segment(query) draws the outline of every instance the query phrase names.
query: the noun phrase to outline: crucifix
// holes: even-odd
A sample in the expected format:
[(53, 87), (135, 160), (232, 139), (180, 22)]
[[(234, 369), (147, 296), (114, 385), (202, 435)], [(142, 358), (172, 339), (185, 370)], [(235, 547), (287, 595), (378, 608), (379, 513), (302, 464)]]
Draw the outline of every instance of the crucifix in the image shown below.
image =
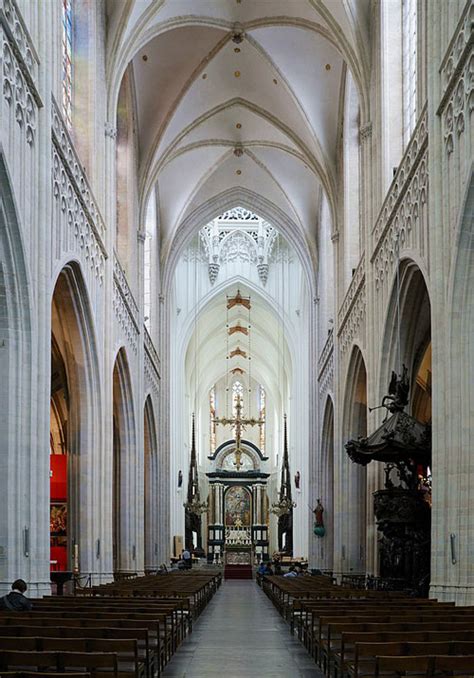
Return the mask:
[(246, 426), (252, 426), (264, 424), (266, 420), (253, 418), (247, 419), (243, 419), (241, 415), (242, 413), (242, 404), (240, 395), (238, 393), (235, 404), (236, 414), (235, 418), (214, 418), (213, 423), (225, 425), (223, 426), (231, 425), (235, 425), (235, 440), (236, 444), (235, 455), (235, 460), (234, 464), (239, 472), (242, 465), (241, 458), (243, 453), (241, 447), (241, 435)]

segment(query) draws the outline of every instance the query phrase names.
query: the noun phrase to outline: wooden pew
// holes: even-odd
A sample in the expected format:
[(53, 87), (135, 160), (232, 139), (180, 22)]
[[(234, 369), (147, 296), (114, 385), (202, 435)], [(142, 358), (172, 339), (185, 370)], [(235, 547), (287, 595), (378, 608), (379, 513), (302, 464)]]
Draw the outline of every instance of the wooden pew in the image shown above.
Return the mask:
[(40, 670), (50, 670), (64, 673), (69, 669), (84, 669), (94, 678), (119, 678), (117, 657), (115, 654), (95, 653), (57, 652), (19, 651), (2, 650), (0, 654), (0, 675), (4, 672), (14, 669), (19, 669), (36, 667)]

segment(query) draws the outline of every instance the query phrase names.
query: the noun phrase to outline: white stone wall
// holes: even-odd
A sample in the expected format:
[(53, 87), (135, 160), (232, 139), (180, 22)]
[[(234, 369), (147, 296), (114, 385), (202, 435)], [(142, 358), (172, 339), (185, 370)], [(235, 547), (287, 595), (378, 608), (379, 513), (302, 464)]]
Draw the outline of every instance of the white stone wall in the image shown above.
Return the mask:
[[(365, 238), (361, 259), (347, 289), (343, 274), (344, 238), (334, 236), (336, 285), (333, 299), (341, 299), (334, 330), (319, 354), (318, 377), (320, 399), (318, 437), (321, 457), (315, 480), (326, 497), (331, 493), (324, 485), (328, 470), (323, 454), (324, 438), (322, 414), (328, 397), (334, 398), (335, 511), (357, 518), (357, 507), (349, 505), (349, 496), (336, 493), (341, 487), (340, 473), (352, 474), (354, 469), (340, 462), (344, 453), (343, 421), (349, 415), (346, 378), (354, 345), (361, 349), (367, 370), (367, 399), (370, 406), (378, 405), (388, 385), (390, 369), (395, 369), (394, 308), (397, 266), (418, 268), (427, 287), (431, 308), (433, 403), (433, 486), (431, 595), (468, 604), (474, 600), (472, 475), (472, 375), (473, 352), (472, 341), (473, 268), (472, 245), (473, 222), (472, 209), (473, 192), (472, 80), (474, 6), (471, 0), (450, 4), (428, 3), (420, 14), (419, 39), (428, 51), (420, 54), (419, 92), (427, 93), (419, 102), (418, 122), (386, 193), (382, 170), (397, 153), (397, 140), (392, 137), (393, 127), (383, 125), (387, 102), (384, 93), (383, 66), (388, 57), (381, 41), (385, 24), (380, 15), (374, 15), (373, 109), (371, 119), (360, 120), (361, 213)], [(368, 467), (367, 481), (366, 572), (377, 573), (377, 539), (372, 510), (372, 492), (384, 485), (379, 465), (373, 464)], [(335, 533), (332, 557), (325, 556), (322, 542), (313, 537), (313, 564), (347, 571), (358, 570), (356, 562), (343, 561), (341, 535)], [(379, 425), (383, 414), (379, 410), (368, 415), (368, 433)], [(339, 232), (352, 226), (342, 219)], [(416, 324), (416, 316), (407, 320)], [(384, 133), (390, 136), (385, 144)]]
[[(126, 355), (129, 383), (127, 407), (130, 422), (126, 494), (127, 512), (126, 569), (140, 572), (168, 559), (171, 535), (181, 532), (183, 493), (176, 490), (178, 468), (187, 476), (188, 440), (183, 420), (188, 420), (191, 409), (183, 367), (170, 339), (186, 328), (175, 320), (177, 306), (189, 321), (191, 311), (171, 288), (177, 263), (191, 232), (237, 202), (265, 216), (295, 247), (307, 286), (303, 300), (284, 302), (296, 336), (290, 349), (303, 359), (293, 367), (289, 421), (292, 475), (299, 469), (303, 478), (295, 519), (295, 552), (309, 553), (312, 564), (357, 571), (363, 562), (367, 572), (377, 573), (377, 536), (372, 515), (372, 492), (382, 485), (381, 469), (371, 464), (365, 481), (355, 482), (343, 448), (350, 411), (354, 349), (360, 350), (367, 374), (367, 405), (379, 405), (394, 359), (392, 306), (398, 262), (419, 268), (430, 298), (433, 357), (433, 474), (432, 595), (465, 603), (474, 601), (474, 518), (472, 449), (474, 336), (472, 231), (473, 103), (473, 0), (419, 3), (418, 124), (405, 148), (393, 100), (400, 88), (391, 88), (390, 76), (396, 78), (398, 52), (387, 43), (388, 2), (371, 4), (370, 58), (356, 78), (357, 98), (346, 81), (345, 92), (360, 103), (358, 140), (353, 107), (347, 99), (338, 154), (337, 198), (323, 199), (317, 227), (319, 264), (315, 263), (299, 230), (276, 208), (246, 189), (236, 189), (193, 211), (180, 226), (164, 257), (156, 246), (152, 332), (148, 337), (143, 325), (143, 249), (146, 207), (141, 191), (143, 178), (133, 175), (134, 154), (130, 160), (129, 261), (120, 263), (116, 253), (116, 100), (125, 66), (107, 42), (105, 2), (98, 0), (80, 18), (81, 55), (72, 131), (66, 130), (57, 101), (61, 101), (61, 3), (0, 0), (0, 34), (2, 42), (0, 117), (0, 492), (5, 508), (0, 517), (0, 589), (5, 589), (17, 575), (28, 580), (32, 596), (49, 591), (49, 414), (51, 355), (52, 296), (59, 276), (66, 268), (76, 289), (74, 318), (78, 355), (85, 355), (84, 377), (76, 396), (81, 404), (75, 503), (80, 500), (80, 567), (102, 581), (112, 577), (112, 419), (113, 369), (119, 351)], [(149, 395), (156, 423), (156, 450), (150, 486), (158, 521), (148, 521), (154, 533), (144, 538), (144, 406)], [(331, 508), (334, 534), (318, 541), (312, 533), (310, 510), (318, 497)], [(343, 537), (335, 516), (351, 516), (358, 534), (366, 537), (350, 558), (342, 555)], [(333, 470), (330, 474), (324, 424), (329, 397), (334, 409)], [(379, 410), (368, 415), (368, 432), (374, 430), (384, 416)], [(353, 505), (354, 492), (366, 491), (367, 507)], [(291, 314), (302, 311), (298, 322)]]
[[(96, 94), (88, 99), (79, 91), (72, 131), (67, 131), (57, 102), (62, 100), (60, 75), (61, 3), (5, 2), (0, 5), (0, 32), (3, 50), (0, 91), (2, 212), (0, 269), (2, 273), (1, 334), (2, 412), (1, 427), (3, 443), (0, 456), (7, 510), (0, 521), (0, 589), (6, 589), (18, 575), (28, 580), (31, 596), (49, 592), (49, 417), (51, 345), (51, 301), (59, 274), (67, 267), (74, 271), (76, 316), (78, 323), (77, 341), (87, 347), (87, 363), (83, 366), (85, 391), (74, 394), (82, 405), (74, 483), (78, 496), (69, 499), (79, 512), (80, 535), (78, 543), (81, 570), (98, 581), (112, 578), (112, 374), (118, 350), (125, 350), (131, 377), (130, 407), (135, 446), (127, 451), (131, 468), (126, 480), (129, 570), (144, 571), (144, 461), (143, 426), (146, 395), (150, 395), (157, 422), (160, 403), (160, 361), (152, 340), (144, 331), (141, 287), (134, 296), (114, 252), (115, 240), (114, 186), (115, 130), (107, 119), (104, 83), (105, 63), (105, 19), (103, 2), (96, 3), (89, 17), (88, 72), (84, 77)], [(154, 567), (168, 558), (168, 454), (159, 443), (152, 471), (152, 492), (161, 520), (147, 540), (157, 544), (147, 558), (147, 567)], [(138, 238), (140, 226), (137, 208), (130, 227), (131, 236)], [(79, 345), (70, 347), (73, 361), (79, 357)]]

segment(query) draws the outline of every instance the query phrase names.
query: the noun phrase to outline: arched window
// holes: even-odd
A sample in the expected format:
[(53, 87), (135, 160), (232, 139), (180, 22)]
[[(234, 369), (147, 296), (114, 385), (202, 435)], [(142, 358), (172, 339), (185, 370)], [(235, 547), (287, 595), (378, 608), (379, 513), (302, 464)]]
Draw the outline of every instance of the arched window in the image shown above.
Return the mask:
[(416, 124), (417, 118), (417, 24), (417, 0), (403, 0), (402, 7), (402, 68), (403, 90), (403, 137), (404, 147), (406, 147), (409, 141)]
[(73, 11), (72, 6), (73, 0), (62, 0), (62, 110), (65, 122), (68, 128), (72, 129), (72, 56), (73, 34)]

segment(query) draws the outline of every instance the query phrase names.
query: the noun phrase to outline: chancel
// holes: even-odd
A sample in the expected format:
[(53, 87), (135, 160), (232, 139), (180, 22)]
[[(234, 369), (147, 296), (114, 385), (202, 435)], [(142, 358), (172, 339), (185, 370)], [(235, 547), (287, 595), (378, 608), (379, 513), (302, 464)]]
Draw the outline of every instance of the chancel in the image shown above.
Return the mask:
[[(474, 596), (474, 39), (474, 0), (0, 0), (0, 502), (0, 674), (26, 670), (13, 652), (53, 652), (51, 667), (30, 655), (32, 671), (63, 672), (64, 635), (75, 625), (74, 651), (86, 655), (93, 645), (80, 629), (115, 629), (114, 642), (135, 641), (102, 659), (104, 672), (126, 673), (119, 656), (136, 657), (134, 675), (155, 678), (178, 656), (172, 675), (211, 676), (229, 669), (227, 651), (237, 643), (239, 656), (231, 670), (239, 675), (292, 675), (307, 670), (341, 678), (358, 673), (356, 654), (369, 672), (471, 675), (474, 669), (442, 664), (467, 649), (450, 643), (474, 642), (466, 628), (443, 649), (398, 670), (387, 654), (362, 659), (372, 648), (353, 650), (320, 622), (347, 603), (356, 618), (384, 613), (398, 621), (375, 620), (370, 632), (381, 634), (380, 624), (450, 624), (467, 623)], [(188, 652), (178, 650), (201, 621), (207, 617)], [(55, 626), (49, 641), (47, 628), (64, 614), (82, 620)], [(80, 673), (94, 674), (100, 666), (86, 656)], [(11, 632), (12, 599), (23, 609)], [(303, 658), (290, 657), (301, 638)], [(434, 643), (440, 639), (426, 635), (417, 642)], [(267, 639), (276, 656), (267, 662)]]

